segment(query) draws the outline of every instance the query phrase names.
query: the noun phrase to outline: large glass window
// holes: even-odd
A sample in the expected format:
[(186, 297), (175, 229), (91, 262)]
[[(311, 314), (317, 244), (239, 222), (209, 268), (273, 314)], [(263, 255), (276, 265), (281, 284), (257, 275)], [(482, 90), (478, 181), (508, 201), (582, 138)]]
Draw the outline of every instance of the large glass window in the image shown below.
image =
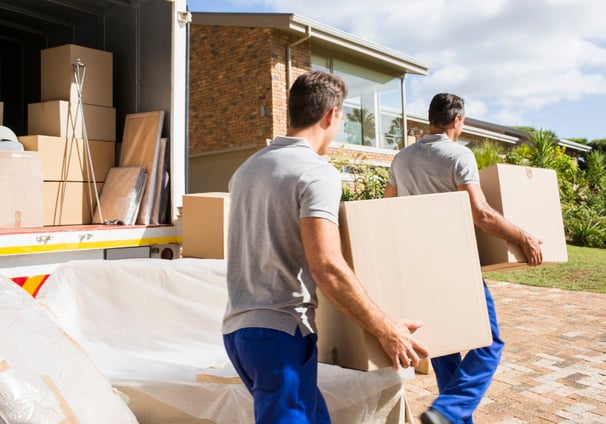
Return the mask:
[(402, 79), (385, 74), (344, 61), (314, 54), (312, 58), (312, 69), (332, 72), (344, 79), (348, 87), (348, 96), (344, 103), (344, 120), (336, 141), (345, 143), (389, 149), (398, 149), (403, 147), (402, 124), (403, 126), (402, 95)]

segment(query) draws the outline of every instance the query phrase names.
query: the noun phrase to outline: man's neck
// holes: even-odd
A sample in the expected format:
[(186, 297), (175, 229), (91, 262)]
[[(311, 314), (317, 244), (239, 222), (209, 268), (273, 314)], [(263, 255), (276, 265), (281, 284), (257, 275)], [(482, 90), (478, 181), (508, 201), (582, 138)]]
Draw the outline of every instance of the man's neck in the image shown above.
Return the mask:
[(456, 129), (454, 128), (446, 128), (430, 127), (430, 129), (429, 133), (435, 135), (443, 135), (447, 136), (450, 140), (454, 141), (458, 138), (456, 133)]
[(297, 129), (289, 128), (287, 131), (286, 136), (290, 137), (294, 137), (305, 138), (309, 143), (314, 151), (319, 154), (324, 154), (327, 146), (323, 139), (323, 134), (315, 125), (302, 129)]

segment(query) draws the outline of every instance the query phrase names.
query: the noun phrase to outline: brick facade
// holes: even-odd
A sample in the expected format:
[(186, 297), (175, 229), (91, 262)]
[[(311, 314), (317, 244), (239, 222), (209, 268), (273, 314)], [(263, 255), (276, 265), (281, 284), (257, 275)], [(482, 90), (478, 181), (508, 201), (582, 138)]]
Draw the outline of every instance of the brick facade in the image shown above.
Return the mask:
[[(266, 145), (266, 140), (285, 133), (287, 125), (286, 104), (287, 82), (287, 46), (296, 41), (295, 37), (274, 29), (258, 28), (192, 25), (190, 36), (190, 155), (235, 150), (256, 145), (258, 150)], [(291, 72), (293, 80), (301, 73), (311, 69), (311, 54), (309, 42), (302, 42), (291, 50)]]

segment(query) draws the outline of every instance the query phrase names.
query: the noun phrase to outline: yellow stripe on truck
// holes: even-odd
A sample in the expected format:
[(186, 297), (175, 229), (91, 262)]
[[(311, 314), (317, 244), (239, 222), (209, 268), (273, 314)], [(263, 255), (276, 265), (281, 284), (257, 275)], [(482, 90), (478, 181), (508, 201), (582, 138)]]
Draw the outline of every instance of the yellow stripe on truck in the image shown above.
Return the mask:
[(101, 249), (123, 247), (132, 247), (152, 245), (163, 244), (177, 244), (182, 243), (182, 236), (171, 236), (169, 237), (164, 237), (124, 240), (114, 240), (94, 242), (68, 243), (46, 244), (38, 245), (20, 246), (0, 247), (0, 255), (8, 255), (34, 253), (52, 252), (57, 251), (82, 250)]

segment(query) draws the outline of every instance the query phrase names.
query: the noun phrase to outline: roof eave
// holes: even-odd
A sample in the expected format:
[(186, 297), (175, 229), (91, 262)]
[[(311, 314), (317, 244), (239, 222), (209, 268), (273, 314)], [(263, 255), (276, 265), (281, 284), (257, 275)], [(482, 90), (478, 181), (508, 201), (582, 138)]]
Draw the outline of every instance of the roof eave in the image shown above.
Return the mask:
[[(487, 130), (466, 124), (464, 124), (463, 129), (463, 133), (483, 137), (502, 142), (509, 144), (518, 144), (521, 138)], [(414, 114), (406, 114), (406, 118), (412, 121), (421, 123), (426, 125), (430, 125), (428, 119)]]
[(425, 62), (372, 42), (366, 41), (340, 30), (292, 13), (219, 13), (193, 12), (192, 17), (192, 23), (203, 25), (267, 27), (286, 31), (304, 36), (310, 36), (312, 43), (315, 41), (328, 46), (337, 47), (351, 53), (386, 65), (402, 74), (409, 74), (428, 75), (430, 65)]
[(592, 147), (584, 144), (578, 143), (565, 139), (558, 139), (557, 142), (559, 146), (565, 147), (584, 152), (590, 152), (592, 149)]

